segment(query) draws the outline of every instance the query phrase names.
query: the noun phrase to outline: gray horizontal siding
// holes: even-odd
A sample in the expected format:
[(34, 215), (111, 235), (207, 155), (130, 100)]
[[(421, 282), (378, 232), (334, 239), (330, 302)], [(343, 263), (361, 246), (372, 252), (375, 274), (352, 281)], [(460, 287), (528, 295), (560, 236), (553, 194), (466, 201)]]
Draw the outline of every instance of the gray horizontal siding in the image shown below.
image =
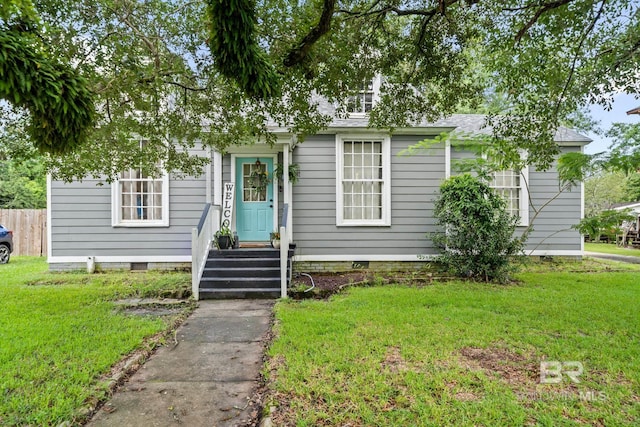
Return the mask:
[(229, 155), (224, 155), (222, 161), (222, 171), (223, 169), (222, 178), (223, 182), (230, 182), (231, 180), (231, 156)]
[[(424, 138), (420, 136), (400, 136), (392, 138), (391, 181), (392, 216), (390, 227), (336, 227), (336, 180), (335, 135), (322, 135), (309, 138), (295, 149), (293, 161), (300, 165), (301, 174), (300, 181), (294, 187), (294, 234), (298, 255), (401, 255), (432, 254), (437, 252), (427, 235), (437, 230), (433, 212), (433, 202), (439, 192), (439, 186), (445, 176), (445, 149), (436, 147), (413, 156), (397, 155), (402, 150)], [(534, 226), (527, 243), (527, 250), (576, 251), (581, 250), (581, 237), (571, 226), (580, 220), (581, 193), (579, 187), (563, 193), (544, 208), (535, 219)], [(552, 168), (548, 171), (529, 171), (530, 199), (535, 207), (539, 207), (555, 196), (559, 189), (556, 169)], [(455, 166), (455, 159), (471, 159), (475, 154), (453, 149), (451, 155)], [(520, 226), (516, 235), (521, 235), (525, 228)], [(579, 151), (579, 147), (563, 149)], [(530, 219), (536, 214), (531, 210)]]
[[(557, 195), (559, 188), (557, 171), (555, 166), (546, 171), (537, 171), (530, 167), (529, 177), (530, 201), (535, 209), (541, 209), (540, 213), (534, 220), (535, 212), (530, 206), (529, 217), (533, 222), (533, 230), (530, 234), (526, 246), (527, 251), (535, 250), (554, 251), (577, 251), (581, 249), (581, 239), (579, 234), (570, 227), (580, 221), (581, 211), (581, 190), (579, 186), (564, 192), (550, 203), (543, 207), (548, 202)], [(452, 150), (452, 169), (456, 169), (456, 162), (462, 159), (473, 159), (473, 153), (457, 150)], [(580, 151), (580, 147), (565, 147), (561, 152)], [(525, 228), (520, 226), (516, 235), (521, 235)]]
[(336, 170), (335, 135), (319, 135), (308, 138), (295, 149), (292, 160), (300, 165), (300, 179), (293, 189), (294, 207), (293, 211), (294, 237), (297, 244), (296, 255), (409, 255), (434, 253), (434, 248), (425, 235), (433, 230), (434, 222), (432, 214), (434, 197), (445, 174), (444, 148), (436, 148), (415, 156), (398, 156), (399, 152), (423, 139), (423, 136), (403, 136), (393, 137), (391, 143), (391, 227), (354, 227), (336, 226)]
[[(300, 180), (293, 187), (293, 212), (294, 234), (298, 255), (401, 255), (432, 254), (437, 252), (427, 235), (437, 229), (433, 215), (433, 203), (445, 174), (445, 154), (442, 146), (412, 156), (398, 155), (400, 151), (421, 140), (423, 136), (398, 136), (392, 138), (391, 175), (391, 227), (336, 227), (336, 176), (335, 135), (326, 134), (309, 137), (293, 151), (292, 161), (300, 165)], [(52, 185), (51, 226), (53, 256), (173, 256), (190, 254), (191, 230), (198, 222), (206, 199), (206, 177), (202, 176), (170, 181), (170, 227), (147, 228), (111, 227), (111, 190), (109, 185), (97, 186), (97, 181), (88, 180), (69, 184), (54, 181)], [(580, 188), (574, 188), (549, 204), (537, 218), (527, 246), (528, 250), (579, 250), (581, 246), (579, 233), (569, 228), (580, 218)], [(541, 206), (558, 192), (557, 172), (552, 169), (544, 172), (532, 170), (529, 176), (532, 202), (536, 206)], [(230, 155), (223, 157), (223, 182), (230, 181)], [(470, 157), (468, 153), (453, 150), (452, 158)], [(279, 201), (280, 213), (284, 196), (280, 192)]]
[[(571, 188), (570, 191), (565, 191), (544, 207), (542, 206), (556, 196), (559, 190), (557, 170), (555, 166), (546, 171), (531, 170), (529, 176), (531, 202), (536, 209), (540, 210), (539, 214), (534, 220), (535, 212), (530, 208), (530, 219), (533, 223), (533, 230), (527, 242), (527, 250), (564, 250), (577, 251), (581, 249), (581, 235), (571, 227), (580, 221), (581, 211), (581, 186)], [(579, 147), (563, 147), (563, 153), (571, 151), (580, 151)]]
[(88, 180), (66, 184), (55, 180), (51, 184), (51, 203), (50, 207), (51, 223), (51, 252), (53, 257), (80, 256), (137, 256), (164, 256), (168, 257), (181, 256), (189, 256), (191, 252), (191, 229), (197, 225), (206, 201), (206, 174), (196, 177), (186, 177), (182, 179), (170, 178), (169, 189), (169, 227), (113, 227), (111, 215), (112, 207), (110, 184), (96, 185), (98, 181)]

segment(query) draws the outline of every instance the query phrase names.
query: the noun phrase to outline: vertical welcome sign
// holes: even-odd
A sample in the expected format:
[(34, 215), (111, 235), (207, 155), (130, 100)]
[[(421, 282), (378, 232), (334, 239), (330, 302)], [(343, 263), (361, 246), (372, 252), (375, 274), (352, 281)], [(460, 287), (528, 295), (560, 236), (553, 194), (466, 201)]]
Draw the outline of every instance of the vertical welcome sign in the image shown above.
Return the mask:
[(222, 208), (221, 223), (221, 227), (224, 228), (224, 227), (231, 228), (233, 210), (234, 202), (235, 188), (235, 184), (231, 182), (225, 182), (224, 185), (223, 204)]

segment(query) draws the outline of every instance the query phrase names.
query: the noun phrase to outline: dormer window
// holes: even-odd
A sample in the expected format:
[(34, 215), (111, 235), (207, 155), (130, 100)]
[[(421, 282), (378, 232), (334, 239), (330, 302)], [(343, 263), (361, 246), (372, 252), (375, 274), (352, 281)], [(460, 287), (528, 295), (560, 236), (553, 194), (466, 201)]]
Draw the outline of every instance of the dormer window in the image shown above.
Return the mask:
[(347, 104), (347, 112), (355, 114), (366, 114), (372, 110), (379, 96), (380, 82), (380, 78), (376, 77), (362, 84), (357, 95), (349, 97)]

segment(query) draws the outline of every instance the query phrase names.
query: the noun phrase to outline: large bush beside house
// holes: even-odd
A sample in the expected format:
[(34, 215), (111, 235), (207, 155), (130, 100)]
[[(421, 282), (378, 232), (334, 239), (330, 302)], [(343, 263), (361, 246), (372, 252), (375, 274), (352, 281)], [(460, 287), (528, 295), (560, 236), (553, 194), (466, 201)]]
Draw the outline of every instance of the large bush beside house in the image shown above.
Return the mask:
[(437, 259), (450, 271), (458, 276), (485, 281), (506, 282), (512, 267), (512, 258), (522, 253), (523, 241), (513, 235), (519, 219), (506, 211), (506, 202), (485, 183), (469, 174), (449, 178), (440, 185), (440, 195), (436, 201), (434, 213), (441, 230), (433, 236), (433, 241), (443, 252)]

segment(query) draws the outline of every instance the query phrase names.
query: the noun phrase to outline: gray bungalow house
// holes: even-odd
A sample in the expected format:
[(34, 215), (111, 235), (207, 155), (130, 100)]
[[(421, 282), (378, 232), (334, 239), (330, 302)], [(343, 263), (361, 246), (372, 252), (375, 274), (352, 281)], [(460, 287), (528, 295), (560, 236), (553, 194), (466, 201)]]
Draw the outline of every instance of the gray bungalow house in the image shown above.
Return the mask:
[[(480, 132), (485, 117), (478, 115), (455, 115), (439, 121), (387, 132), (367, 128), (366, 100), (361, 113), (355, 112), (345, 119), (335, 119), (326, 130), (299, 143), (284, 129), (273, 129), (279, 141), (273, 146), (258, 142), (254, 145), (232, 147), (226, 155), (215, 152), (203, 153), (212, 160), (201, 176), (175, 180), (170, 174), (156, 180), (145, 177), (137, 170), (123, 171), (119, 180), (112, 185), (98, 186), (91, 180), (69, 183), (48, 181), (49, 246), (48, 261), (51, 270), (63, 270), (89, 267), (139, 269), (187, 267), (194, 263), (194, 290), (197, 295), (198, 276), (224, 276), (214, 264), (195, 261), (196, 253), (208, 251), (212, 235), (220, 223), (223, 198), (232, 197), (233, 210), (228, 219), (231, 229), (237, 232), (241, 248), (228, 251), (236, 254), (269, 241), (271, 232), (286, 224), (286, 234), (296, 249), (289, 254), (298, 271), (342, 271), (364, 266), (369, 268), (427, 261), (438, 252), (426, 235), (434, 230), (433, 203), (442, 181), (451, 175), (454, 159), (466, 155), (443, 143), (426, 152), (408, 156), (398, 156), (402, 150), (426, 138), (453, 131)], [(570, 227), (583, 217), (583, 188), (575, 188), (554, 199), (536, 219), (534, 230), (527, 243), (527, 253), (536, 256), (582, 256), (584, 239)], [(497, 173), (492, 184), (508, 199), (510, 211), (520, 216), (523, 231), (533, 217), (532, 206), (540, 206), (556, 194), (559, 187), (557, 173), (553, 168), (543, 172), (530, 168), (518, 174), (508, 171)], [(257, 190), (251, 184), (255, 173), (265, 171), (272, 177), (275, 165), (296, 163), (299, 167), (298, 182), (292, 186), (286, 173), (281, 182), (274, 178)], [(563, 151), (580, 151), (591, 140), (563, 127), (555, 135)], [(233, 182), (233, 193), (224, 193)], [(236, 264), (238, 270), (250, 268)]]

